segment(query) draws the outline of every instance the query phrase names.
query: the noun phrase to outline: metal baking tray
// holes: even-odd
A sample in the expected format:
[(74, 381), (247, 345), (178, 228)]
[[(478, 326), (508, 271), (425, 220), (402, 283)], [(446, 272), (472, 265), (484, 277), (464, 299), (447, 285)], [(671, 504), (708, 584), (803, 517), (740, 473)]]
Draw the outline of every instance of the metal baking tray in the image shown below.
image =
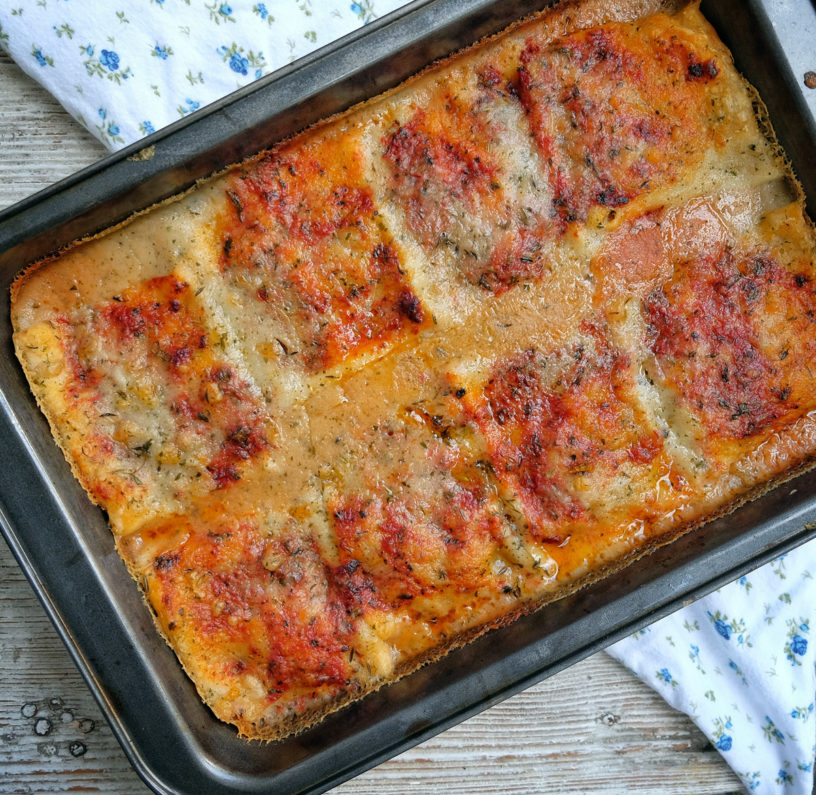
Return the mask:
[[(0, 446), (6, 459), (0, 471), (0, 524), (7, 540), (139, 775), (157, 792), (236, 793), (324, 791), (563, 668), (816, 535), (816, 470), (804, 474), (732, 513), (639, 560), (621, 572), (453, 652), (441, 660), (337, 712), (301, 735), (268, 745), (246, 742), (209, 712), (155, 628), (147, 608), (117, 555), (103, 514), (89, 502), (54, 443), (12, 353), (8, 287), (23, 266), (82, 236), (91, 235), (314, 122), (389, 88), (435, 59), (469, 44), (550, 3), (545, 0), (420, 0), (273, 74), (151, 137), (0, 213)], [(704, 0), (703, 9), (735, 56), (737, 66), (761, 92), (780, 139), (808, 196), (810, 216), (816, 215), (816, 102), (802, 86), (802, 71), (815, 66), (791, 59), (815, 57), (816, 6), (809, 0)], [(132, 159), (145, 146), (155, 147), (151, 159)]]

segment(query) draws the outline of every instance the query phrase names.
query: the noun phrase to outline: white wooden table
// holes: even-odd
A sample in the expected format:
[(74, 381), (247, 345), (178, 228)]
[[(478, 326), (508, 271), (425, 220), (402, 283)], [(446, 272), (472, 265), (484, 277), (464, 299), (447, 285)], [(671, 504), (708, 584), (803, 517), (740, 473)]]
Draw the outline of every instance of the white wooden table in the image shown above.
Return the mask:
[[(599, 654), (337, 788), (336, 793), (477, 792), (641, 793), (664, 795), (672, 793), (721, 793), (742, 791), (738, 780), (690, 720), (669, 708), (657, 695), (609, 657)], [(58, 793), (78, 790), (136, 794), (147, 790), (128, 762), (4, 542), (0, 538), (0, 793)], [(103, 148), (0, 52), (0, 209), (87, 165), (105, 153)]]

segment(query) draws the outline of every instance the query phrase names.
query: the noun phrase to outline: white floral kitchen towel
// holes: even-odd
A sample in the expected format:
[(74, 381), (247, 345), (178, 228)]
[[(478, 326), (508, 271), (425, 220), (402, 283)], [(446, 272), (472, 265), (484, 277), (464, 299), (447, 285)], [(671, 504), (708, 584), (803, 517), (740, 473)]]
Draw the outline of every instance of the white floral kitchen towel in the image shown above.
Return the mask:
[[(269, 0), (265, 2), (205, 0), (1, 0), (0, 5), (0, 45), (111, 150), (138, 139), (371, 20), (405, 4), (405, 0)], [(811, 793), (816, 736), (816, 654), (813, 629), (816, 625), (816, 541), (612, 647), (611, 653), (659, 691), (674, 707), (689, 713), (752, 792), (799, 794)]]
[(658, 691), (672, 706), (690, 715), (752, 792), (812, 795), (816, 752), (816, 630), (816, 539), (693, 604), (610, 647), (607, 651)]
[(206, 0), (0, 0), (0, 44), (27, 73), (49, 90), (73, 116), (112, 151), (142, 137), (386, 13), (406, 4), (408, 0), (269, 0), (265, 2)]

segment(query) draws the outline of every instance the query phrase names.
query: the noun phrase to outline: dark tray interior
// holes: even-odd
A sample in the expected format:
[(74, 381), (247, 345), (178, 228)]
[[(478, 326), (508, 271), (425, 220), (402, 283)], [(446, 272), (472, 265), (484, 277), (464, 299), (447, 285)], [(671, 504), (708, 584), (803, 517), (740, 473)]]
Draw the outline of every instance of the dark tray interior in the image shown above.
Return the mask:
[[(288, 134), (397, 83), (431, 61), (498, 29), (548, 2), (435, 0), (415, 3), (270, 76), (137, 145), (109, 158), (0, 214), (0, 444), (10, 465), (0, 469), (0, 524), (8, 542), (54, 622), (136, 769), (159, 792), (290, 792), (328, 788), (557, 671), (816, 534), (816, 472), (805, 474), (732, 514), (680, 539), (594, 586), (482, 638), (438, 662), (346, 708), (300, 736), (270, 745), (247, 743), (209, 713), (160, 636), (116, 552), (103, 514), (89, 503), (54, 444), (14, 358), (10, 338), (8, 286), (22, 266), (75, 239), (93, 233), (183, 189), (227, 163), (242, 159)], [(707, 0), (702, 7), (734, 53), (738, 67), (761, 92), (781, 140), (808, 195), (811, 216), (816, 215), (816, 112), (808, 107), (800, 67), (790, 65), (785, 52), (810, 53), (816, 28), (816, 10), (810, 0), (791, 0), (798, 10), (785, 24), (772, 25), (773, 0)], [(146, 144), (156, 147), (153, 158), (144, 162), (127, 159)]]

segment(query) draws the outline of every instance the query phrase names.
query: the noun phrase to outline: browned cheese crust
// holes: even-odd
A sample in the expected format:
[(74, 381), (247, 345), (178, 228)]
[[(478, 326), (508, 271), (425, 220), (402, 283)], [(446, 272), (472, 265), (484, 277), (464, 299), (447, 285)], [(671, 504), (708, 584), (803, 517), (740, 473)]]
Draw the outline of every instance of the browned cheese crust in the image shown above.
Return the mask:
[(433, 67), (401, 87), (299, 135), (121, 227), (29, 269), (12, 288), (16, 351), (61, 449), (91, 498), (107, 512), (119, 551), (156, 615), (158, 625), (213, 712), (249, 738), (278, 739), (482, 633), (594, 580), (809, 464), (816, 445), (814, 235), (797, 186), (726, 51), (694, 5), (592, 0), (561, 6)]

